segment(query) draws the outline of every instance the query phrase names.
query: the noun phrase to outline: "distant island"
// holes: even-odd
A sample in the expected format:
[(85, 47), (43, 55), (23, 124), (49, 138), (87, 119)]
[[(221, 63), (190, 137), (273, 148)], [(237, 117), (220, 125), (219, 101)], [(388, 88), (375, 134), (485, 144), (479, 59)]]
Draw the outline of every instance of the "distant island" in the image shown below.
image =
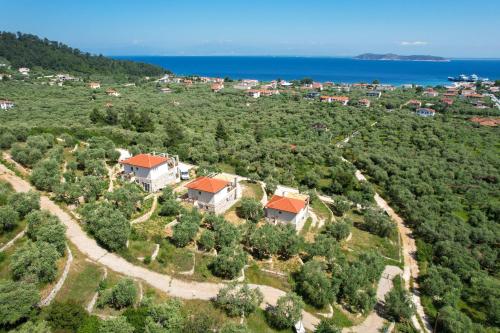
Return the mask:
[(405, 61), (450, 61), (449, 59), (437, 56), (423, 55), (407, 55), (409, 56), (387, 53), (389, 54), (380, 54), (367, 53), (356, 56), (352, 59), (365, 60), (382, 60)]

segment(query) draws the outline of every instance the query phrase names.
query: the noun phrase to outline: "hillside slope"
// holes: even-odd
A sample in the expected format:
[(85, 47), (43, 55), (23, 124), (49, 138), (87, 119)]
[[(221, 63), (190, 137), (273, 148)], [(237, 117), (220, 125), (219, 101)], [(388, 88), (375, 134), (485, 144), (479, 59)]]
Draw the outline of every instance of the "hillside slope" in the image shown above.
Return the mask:
[(46, 39), (42, 39), (34, 35), (19, 33), (0, 32), (0, 57), (7, 59), (14, 68), (23, 67), (32, 67), (39, 66), (45, 69), (86, 74), (119, 75), (139, 76), (150, 75), (160, 75), (166, 71), (161, 68), (153, 65), (128, 61), (111, 59), (100, 55), (92, 55), (70, 47), (64, 44)]

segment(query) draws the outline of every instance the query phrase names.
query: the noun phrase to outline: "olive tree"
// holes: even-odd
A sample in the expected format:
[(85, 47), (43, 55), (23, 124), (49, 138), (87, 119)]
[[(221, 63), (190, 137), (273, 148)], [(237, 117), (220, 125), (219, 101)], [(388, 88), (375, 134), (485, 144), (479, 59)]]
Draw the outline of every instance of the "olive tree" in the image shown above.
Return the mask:
[(30, 191), (25, 193), (21, 192), (13, 193), (8, 200), (8, 204), (15, 210), (19, 213), (19, 217), (22, 219), (29, 213), (35, 210), (40, 210), (40, 194), (34, 191)]
[(300, 320), (302, 315), (301, 313), (304, 305), (300, 297), (292, 292), (290, 292), (285, 295), (280, 297), (277, 301), (276, 306), (270, 306), (266, 311), (266, 317), (271, 326), (279, 329), (283, 329), (292, 327)]
[(330, 278), (327, 276), (321, 263), (313, 260), (305, 263), (297, 275), (296, 280), (297, 283), (296, 288), (297, 292), (301, 294), (307, 302), (316, 307), (319, 308), (323, 307), (333, 301), (335, 297), (331, 285)]
[(45, 282), (50, 282), (55, 279), (57, 272), (56, 262), (60, 255), (59, 254), (54, 246), (46, 242), (40, 241), (35, 242), (29, 241), (16, 250), (12, 256), (11, 266), (12, 274), (15, 279), (36, 279), (36, 281)]
[(36, 313), (36, 307), (40, 299), (40, 296), (37, 288), (35, 284), (22, 282), (17, 282), (4, 280), (0, 280), (0, 326), (4, 326), (13, 325), (24, 319), (29, 318), (32, 314)]
[(216, 306), (224, 310), (230, 317), (239, 316), (247, 316), (256, 310), (263, 301), (263, 294), (258, 288), (252, 289), (246, 284), (231, 283), (220, 290), (215, 300)]
[(241, 217), (254, 222), (258, 222), (261, 217), (262, 219), (263, 213), (263, 208), (261, 203), (257, 200), (253, 198), (243, 197), (240, 202), (240, 206), (238, 209), (238, 213)]
[(105, 320), (101, 322), (99, 326), (98, 333), (133, 333), (134, 331), (134, 327), (130, 324), (127, 321), (125, 317), (121, 316), (114, 318)]
[(230, 246), (222, 249), (212, 263), (211, 267), (215, 275), (228, 279), (232, 279), (236, 277), (240, 272), (243, 268), (246, 263), (247, 259), (246, 254), (240, 246)]
[(12, 207), (8, 206), (2, 206), (4, 207), (0, 207), (0, 233), (14, 229), (17, 225), (19, 221), (19, 216), (18, 212), (13, 209)]

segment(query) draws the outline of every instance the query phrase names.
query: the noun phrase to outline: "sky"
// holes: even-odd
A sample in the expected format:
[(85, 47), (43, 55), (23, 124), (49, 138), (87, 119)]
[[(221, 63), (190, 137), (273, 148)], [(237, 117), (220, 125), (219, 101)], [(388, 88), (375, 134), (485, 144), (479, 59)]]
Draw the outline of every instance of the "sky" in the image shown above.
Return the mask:
[(109, 55), (261, 55), (350, 56), (370, 52), (374, 53), (423, 54), (460, 58), (500, 58), (500, 0), (342, 0), (175, 0), (0, 0), (1, 13), (0, 30), (35, 34), (51, 40), (56, 40), (88, 52)]

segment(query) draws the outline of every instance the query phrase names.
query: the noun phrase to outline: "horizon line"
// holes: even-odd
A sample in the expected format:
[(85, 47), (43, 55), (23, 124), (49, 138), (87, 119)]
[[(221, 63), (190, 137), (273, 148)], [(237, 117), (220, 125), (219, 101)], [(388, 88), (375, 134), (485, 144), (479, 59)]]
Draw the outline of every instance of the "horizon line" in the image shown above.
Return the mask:
[[(101, 53), (101, 55), (108, 57), (258, 57), (291, 58), (329, 58), (352, 59), (360, 55), (299, 55), (289, 54), (291, 55), (284, 54), (280, 55), (260, 54), (105, 54)], [(500, 60), (500, 57), (441, 57), (447, 60), (484, 60), (486, 61), (491, 60)], [(355, 60), (372, 61), (413, 61), (411, 60), (373, 60), (357, 59)], [(430, 60), (429, 62), (442, 62), (438, 60), (434, 61)], [(387, 54), (385, 53), (379, 53), (382, 54)]]

